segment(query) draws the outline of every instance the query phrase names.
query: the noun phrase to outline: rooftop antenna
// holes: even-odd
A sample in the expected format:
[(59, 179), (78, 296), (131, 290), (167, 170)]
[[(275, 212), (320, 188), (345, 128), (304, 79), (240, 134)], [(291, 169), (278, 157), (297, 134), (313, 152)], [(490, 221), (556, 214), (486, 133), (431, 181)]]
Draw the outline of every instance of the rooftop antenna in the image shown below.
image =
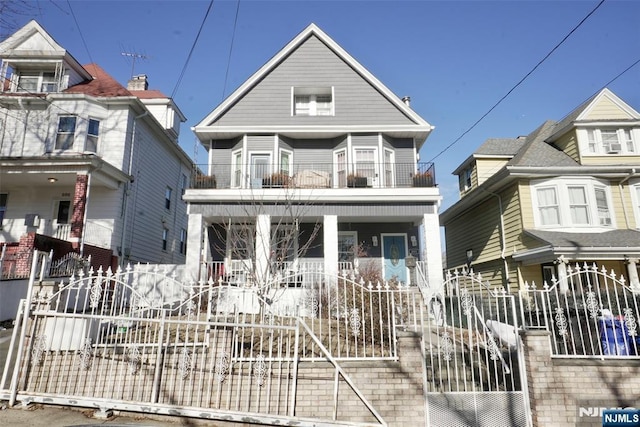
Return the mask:
[(132, 62), (131, 73), (130, 79), (132, 79), (134, 75), (134, 71), (136, 60), (137, 59), (146, 59), (150, 58), (146, 55), (138, 53), (128, 52), (121, 52), (121, 55), (127, 57), (132, 58)]

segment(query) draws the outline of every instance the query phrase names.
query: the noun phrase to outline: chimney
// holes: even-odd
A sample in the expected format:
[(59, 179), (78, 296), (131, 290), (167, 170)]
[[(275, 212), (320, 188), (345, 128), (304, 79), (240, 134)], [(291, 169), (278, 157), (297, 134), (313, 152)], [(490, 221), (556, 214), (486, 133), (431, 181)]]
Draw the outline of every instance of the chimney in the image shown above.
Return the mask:
[(404, 96), (402, 99), (403, 102), (409, 107), (410, 107), (410, 102), (411, 98), (408, 96)]
[(134, 76), (133, 76), (131, 80), (130, 79), (127, 86), (127, 90), (138, 91), (148, 90), (148, 86), (147, 75), (143, 74), (142, 74)]

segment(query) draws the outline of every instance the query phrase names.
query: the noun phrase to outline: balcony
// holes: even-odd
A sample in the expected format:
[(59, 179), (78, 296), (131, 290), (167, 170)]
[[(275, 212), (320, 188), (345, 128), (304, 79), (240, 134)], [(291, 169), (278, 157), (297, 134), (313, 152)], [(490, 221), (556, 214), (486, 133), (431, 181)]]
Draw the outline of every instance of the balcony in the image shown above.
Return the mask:
[[(214, 189), (247, 188), (254, 189), (277, 188), (394, 188), (417, 187), (436, 187), (434, 163), (373, 163), (357, 164), (311, 163), (303, 164), (299, 163), (285, 167), (275, 164), (254, 164), (236, 165), (226, 164), (208, 165), (197, 165), (191, 178), (191, 189)], [(210, 173), (202, 173), (203, 170), (210, 170)]]

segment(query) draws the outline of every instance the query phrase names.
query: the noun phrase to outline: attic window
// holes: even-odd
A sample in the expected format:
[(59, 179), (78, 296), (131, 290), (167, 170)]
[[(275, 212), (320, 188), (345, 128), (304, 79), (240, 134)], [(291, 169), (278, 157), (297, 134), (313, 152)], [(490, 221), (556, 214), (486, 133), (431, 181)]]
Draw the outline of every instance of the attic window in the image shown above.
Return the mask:
[(330, 116), (334, 115), (333, 92), (333, 87), (311, 88), (294, 87), (293, 90), (293, 100), (292, 107), (293, 115), (298, 116)]
[(601, 129), (587, 129), (587, 141), (588, 153), (597, 155), (608, 154), (631, 154), (637, 152), (634, 141), (634, 131), (630, 128), (603, 128)]

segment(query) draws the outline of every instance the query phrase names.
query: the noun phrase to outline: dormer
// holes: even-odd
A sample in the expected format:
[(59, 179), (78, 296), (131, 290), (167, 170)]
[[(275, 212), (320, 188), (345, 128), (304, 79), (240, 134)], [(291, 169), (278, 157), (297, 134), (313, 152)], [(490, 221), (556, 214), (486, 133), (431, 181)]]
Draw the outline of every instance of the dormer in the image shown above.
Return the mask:
[(609, 89), (604, 89), (571, 113), (559, 123), (555, 132), (546, 142), (554, 144), (581, 164), (586, 165), (603, 164), (637, 164), (640, 159), (640, 114), (614, 94)]
[(492, 138), (487, 140), (452, 173), (458, 176), (459, 190), (461, 198), (473, 189), (481, 185), (488, 179), (505, 167), (523, 145), (525, 141), (526, 137), (520, 137), (516, 138)]
[(168, 97), (158, 90), (148, 89), (148, 80), (146, 75), (143, 74), (134, 76), (128, 81), (127, 89), (143, 103), (155, 119), (160, 123), (170, 136), (176, 138), (179, 136), (180, 124), (186, 121), (186, 118), (171, 98)]
[(36, 94), (60, 92), (72, 85), (91, 79), (91, 75), (35, 21), (31, 21), (0, 44), (0, 57), (2, 61), (0, 68), (0, 79), (5, 83), (0, 86), (0, 92)]

